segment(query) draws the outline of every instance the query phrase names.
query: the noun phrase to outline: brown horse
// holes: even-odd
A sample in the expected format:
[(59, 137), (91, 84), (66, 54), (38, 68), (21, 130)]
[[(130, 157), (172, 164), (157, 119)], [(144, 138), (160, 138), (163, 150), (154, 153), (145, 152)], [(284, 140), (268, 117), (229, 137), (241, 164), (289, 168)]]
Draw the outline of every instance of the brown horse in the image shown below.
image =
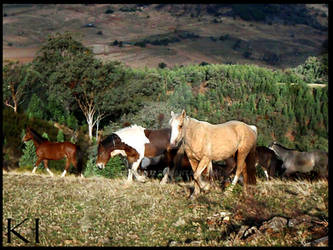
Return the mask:
[(261, 165), (259, 166), (263, 167), (266, 178), (268, 181), (271, 177), (275, 177), (276, 175), (281, 176), (283, 172), (282, 166), (283, 162), (276, 156), (275, 152), (267, 147), (263, 146), (259, 146), (257, 147), (256, 148), (256, 166)]
[(221, 161), (231, 157), (237, 154), (237, 166), (235, 178), (232, 183), (232, 187), (236, 184), (241, 173), (243, 174), (245, 187), (249, 184), (256, 184), (255, 154), (257, 135), (255, 126), (251, 126), (239, 121), (230, 121), (222, 124), (214, 125), (207, 122), (199, 121), (187, 116), (184, 109), (181, 114), (175, 114), (171, 111), (171, 118), (169, 122), (171, 129), (170, 145), (174, 147), (182, 141), (184, 145), (186, 153), (189, 159), (194, 175), (194, 190), (190, 197), (192, 198), (200, 193), (200, 189), (203, 187), (199, 177), (206, 167), (212, 167), (212, 161)]
[[(78, 169), (78, 162), (80, 162), (80, 159), (78, 159), (78, 146), (70, 142), (51, 142), (39, 135), (36, 131), (31, 128), (27, 128), (26, 133), (23, 139), (24, 143), (26, 141), (32, 140), (35, 146), (37, 158), (34, 169), (32, 171), (34, 174), (38, 166), (43, 160), (44, 166), (50, 175), (53, 176), (53, 173), (49, 170), (48, 165), (48, 160), (60, 160), (66, 157), (66, 165), (64, 171), (60, 177), (64, 177), (69, 168), (72, 162), (73, 166), (81, 172), (82, 169)], [(82, 178), (82, 172), (81, 175)]]

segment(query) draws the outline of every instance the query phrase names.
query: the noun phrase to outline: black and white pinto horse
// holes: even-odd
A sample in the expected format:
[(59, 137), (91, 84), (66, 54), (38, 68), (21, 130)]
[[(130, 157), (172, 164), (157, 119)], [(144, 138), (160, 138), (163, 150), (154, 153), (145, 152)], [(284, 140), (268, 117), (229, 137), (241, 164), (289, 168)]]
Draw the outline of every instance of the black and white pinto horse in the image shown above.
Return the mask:
[(282, 168), (286, 169), (282, 175), (289, 177), (293, 173), (298, 172), (303, 173), (307, 173), (313, 171), (317, 173), (321, 177), (328, 178), (328, 153), (323, 151), (301, 152), (293, 149), (289, 149), (275, 142), (274, 141), (269, 148), (275, 152), (275, 153), (283, 162)]
[[(154, 165), (161, 161), (167, 166), (173, 167), (173, 161), (171, 153), (169, 149), (169, 143), (171, 131), (169, 128), (156, 130), (150, 130), (137, 125), (132, 125), (132, 126), (121, 129), (113, 133), (100, 142), (98, 146), (98, 152), (96, 164), (100, 169), (103, 169), (110, 158), (120, 154), (126, 158), (128, 163), (128, 180), (129, 182), (133, 180), (133, 175), (138, 181), (143, 182), (146, 180), (145, 176), (139, 174), (138, 171), (141, 162), (141, 168), (145, 169), (150, 165)], [(169, 168), (167, 168), (164, 176), (161, 183), (167, 182), (169, 174)]]

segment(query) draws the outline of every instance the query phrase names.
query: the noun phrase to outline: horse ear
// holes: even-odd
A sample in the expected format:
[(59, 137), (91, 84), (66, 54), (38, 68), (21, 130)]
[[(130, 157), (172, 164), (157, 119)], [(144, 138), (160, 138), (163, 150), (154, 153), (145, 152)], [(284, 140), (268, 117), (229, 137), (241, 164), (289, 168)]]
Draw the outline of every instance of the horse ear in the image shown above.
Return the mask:
[(171, 117), (175, 116), (174, 115), (174, 112), (172, 110), (171, 112)]
[(181, 114), (184, 119), (186, 115), (186, 111), (183, 109)]

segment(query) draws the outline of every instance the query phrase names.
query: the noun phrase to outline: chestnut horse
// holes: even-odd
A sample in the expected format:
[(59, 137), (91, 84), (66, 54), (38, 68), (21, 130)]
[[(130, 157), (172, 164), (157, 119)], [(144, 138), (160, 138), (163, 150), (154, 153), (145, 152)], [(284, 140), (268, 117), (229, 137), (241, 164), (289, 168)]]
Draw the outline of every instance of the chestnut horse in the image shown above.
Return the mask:
[[(33, 141), (36, 150), (37, 160), (35, 166), (32, 171), (34, 174), (38, 166), (43, 160), (44, 166), (50, 175), (53, 176), (53, 173), (49, 170), (48, 165), (48, 160), (60, 160), (66, 157), (66, 165), (61, 177), (64, 177), (69, 168), (72, 162), (73, 166), (81, 172), (82, 169), (78, 169), (78, 162), (81, 163), (80, 159), (78, 159), (79, 149), (76, 145), (70, 142), (51, 142), (44, 138), (31, 128), (27, 128), (26, 133), (22, 140), (23, 142), (31, 140)], [(81, 175), (82, 178), (82, 172)]]
[(212, 161), (221, 161), (236, 155), (237, 161), (237, 166), (235, 178), (232, 183), (232, 187), (236, 184), (241, 173), (243, 174), (245, 187), (249, 184), (256, 184), (256, 177), (255, 160), (257, 133), (255, 126), (251, 126), (239, 121), (231, 121), (221, 124), (215, 125), (186, 116), (185, 110), (180, 114), (175, 114), (171, 111), (171, 118), (169, 122), (171, 130), (170, 146), (174, 147), (182, 141), (186, 153), (191, 165), (194, 175), (194, 190), (190, 197), (193, 198), (199, 194), (202, 187), (200, 179), (201, 174), (207, 167), (211, 169)]

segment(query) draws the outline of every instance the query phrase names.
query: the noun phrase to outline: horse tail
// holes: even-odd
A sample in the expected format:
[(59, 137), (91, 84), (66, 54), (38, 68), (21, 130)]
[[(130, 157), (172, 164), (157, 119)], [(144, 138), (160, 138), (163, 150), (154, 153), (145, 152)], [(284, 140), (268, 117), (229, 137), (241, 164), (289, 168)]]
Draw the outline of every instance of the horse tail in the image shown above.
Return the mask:
[(246, 164), (246, 168), (244, 170), (246, 171), (247, 175), (247, 184), (254, 185), (256, 185), (256, 169), (255, 165), (256, 157), (256, 145), (254, 145), (248, 154), (245, 160)]

